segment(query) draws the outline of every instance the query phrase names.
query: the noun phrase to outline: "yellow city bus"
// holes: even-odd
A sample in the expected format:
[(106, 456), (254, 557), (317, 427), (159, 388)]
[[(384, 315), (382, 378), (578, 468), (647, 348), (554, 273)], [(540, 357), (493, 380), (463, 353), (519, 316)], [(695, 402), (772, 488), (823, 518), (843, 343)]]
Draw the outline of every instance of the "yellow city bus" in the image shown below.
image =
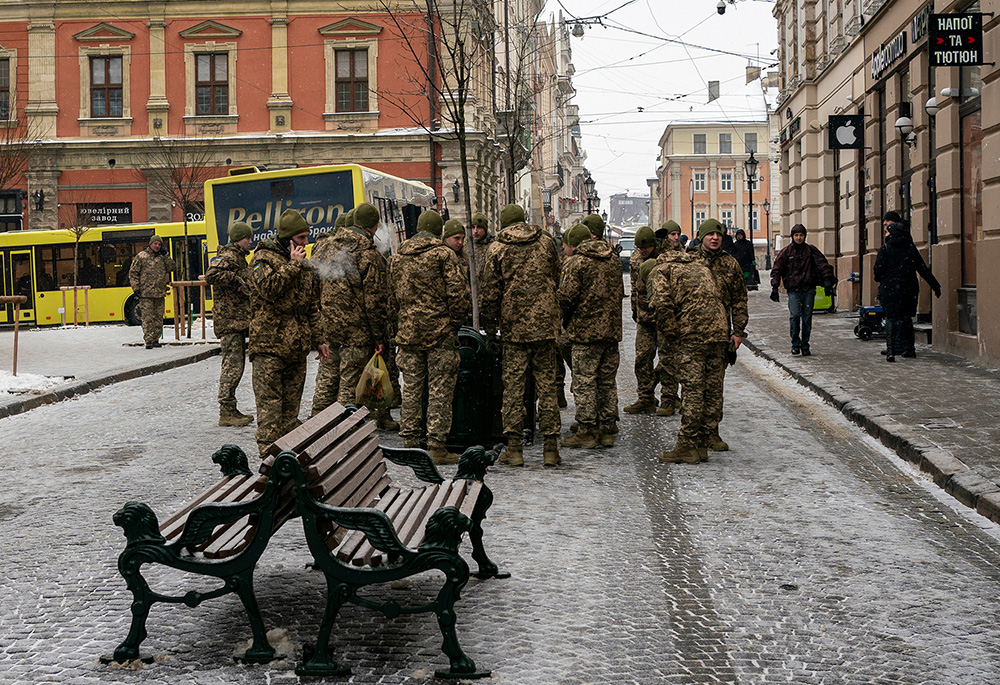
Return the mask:
[(419, 213), (430, 206), (434, 199), (434, 191), (423, 183), (403, 179), (356, 164), (339, 164), (267, 171), (253, 167), (232, 169), (227, 177), (207, 180), (204, 191), (208, 254), (210, 259), (228, 240), (228, 229), (233, 223), (243, 221), (253, 229), (253, 243), (276, 236), (278, 220), (283, 211), (290, 208), (298, 210), (310, 225), (312, 240), (321, 232), (332, 232), (337, 216), (365, 201), (372, 202), (379, 210), (382, 219), (374, 240), (385, 254), (394, 253), (398, 244), (414, 233)]
[[(128, 273), (133, 257), (148, 245), (149, 238), (154, 234), (162, 236), (176, 264), (175, 278), (180, 280), (183, 270), (185, 237), (183, 223), (92, 226), (80, 239), (78, 285), (90, 285), (87, 302), (91, 322), (126, 321), (134, 326), (139, 324), (137, 301), (129, 285)], [(73, 292), (67, 291), (64, 311), (62, 286), (73, 286), (75, 235), (69, 230), (25, 231), (0, 233), (0, 295), (25, 295), (29, 300), (20, 308), (20, 323), (43, 326), (73, 321)], [(189, 261), (191, 270), (188, 279), (193, 281), (206, 270), (205, 243), (206, 231), (204, 221), (187, 223)], [(0, 306), (0, 325), (14, 323), (14, 306)], [(84, 322), (85, 301), (82, 292), (77, 299), (77, 321)], [(172, 298), (167, 297), (165, 317), (173, 317)]]

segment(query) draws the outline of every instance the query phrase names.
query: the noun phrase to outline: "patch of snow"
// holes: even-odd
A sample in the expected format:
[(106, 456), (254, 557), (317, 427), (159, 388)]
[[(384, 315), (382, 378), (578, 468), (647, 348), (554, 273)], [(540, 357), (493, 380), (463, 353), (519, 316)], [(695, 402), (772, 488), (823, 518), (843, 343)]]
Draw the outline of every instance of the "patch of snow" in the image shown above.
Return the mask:
[(0, 371), (0, 393), (18, 394), (32, 392), (36, 393), (45, 391), (66, 381), (64, 376), (46, 376), (24, 372), (14, 377), (9, 371)]

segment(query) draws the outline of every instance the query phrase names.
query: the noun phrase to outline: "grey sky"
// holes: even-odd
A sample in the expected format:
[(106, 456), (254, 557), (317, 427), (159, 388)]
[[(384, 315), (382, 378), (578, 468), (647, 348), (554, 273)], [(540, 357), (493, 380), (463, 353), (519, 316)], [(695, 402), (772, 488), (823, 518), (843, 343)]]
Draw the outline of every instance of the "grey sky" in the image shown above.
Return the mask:
[[(767, 119), (760, 81), (744, 84), (747, 65), (767, 66), (776, 62), (777, 32), (772, 2), (761, 0), (740, 0), (727, 6), (725, 15), (717, 14), (717, 0), (548, 0), (542, 18), (549, 21), (561, 11), (572, 27), (570, 16), (588, 18), (607, 15), (600, 25), (587, 25), (584, 38), (572, 38), (575, 96), (573, 103), (579, 106), (584, 146), (588, 156), (586, 166), (597, 183), (598, 195), (605, 199), (614, 193), (648, 194), (646, 179), (655, 175), (658, 140), (668, 122), (701, 119), (741, 121)], [(721, 99), (707, 104), (707, 81), (720, 80)], [(772, 88), (767, 98), (772, 103), (777, 93)]]

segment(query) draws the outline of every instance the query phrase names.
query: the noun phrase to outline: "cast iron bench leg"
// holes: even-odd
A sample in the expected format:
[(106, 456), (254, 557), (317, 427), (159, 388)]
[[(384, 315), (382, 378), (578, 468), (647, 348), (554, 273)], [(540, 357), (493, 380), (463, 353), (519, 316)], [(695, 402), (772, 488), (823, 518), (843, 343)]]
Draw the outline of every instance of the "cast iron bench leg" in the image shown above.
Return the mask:
[(243, 603), (251, 629), (253, 637), (252, 645), (242, 657), (237, 657), (237, 661), (252, 663), (267, 663), (275, 659), (275, 651), (268, 641), (266, 635), (266, 631), (253, 589), (253, 567), (238, 574), (233, 580), (236, 592)]
[(492, 676), (490, 671), (477, 671), (474, 661), (464, 653), (458, 642), (456, 628), (456, 616), (453, 603), (459, 598), (461, 589), (465, 586), (470, 575), (468, 566), (462, 558), (441, 559), (435, 566), (445, 572), (447, 580), (438, 595), (436, 602), (436, 614), (443, 637), (442, 651), (450, 660), (450, 670), (435, 670), (435, 676), (439, 678), (468, 679), (478, 679)]
[(314, 652), (305, 664), (296, 668), (295, 673), (301, 676), (345, 676), (351, 674), (351, 669), (329, 660), (329, 643), (333, 626), (340, 609), (347, 600), (351, 593), (351, 588), (346, 584), (335, 581), (326, 573), (327, 583), (327, 601)]
[(488, 557), (483, 544), (484, 531), (481, 524), (486, 517), (486, 513), (492, 504), (494, 497), (492, 491), (484, 485), (482, 489), (471, 518), (472, 524), (469, 535), (472, 546), (472, 556), (478, 565), (478, 571), (473, 575), (480, 579), (504, 579), (512, 577), (509, 572), (500, 572), (497, 565)]

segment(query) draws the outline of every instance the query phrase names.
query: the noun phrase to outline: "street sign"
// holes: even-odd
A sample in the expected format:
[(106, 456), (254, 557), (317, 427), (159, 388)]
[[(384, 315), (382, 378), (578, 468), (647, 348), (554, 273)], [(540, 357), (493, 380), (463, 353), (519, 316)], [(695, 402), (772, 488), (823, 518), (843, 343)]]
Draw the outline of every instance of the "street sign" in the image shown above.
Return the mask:
[(929, 60), (932, 67), (984, 65), (982, 14), (978, 13), (966, 14), (931, 14), (928, 35)]
[(828, 122), (829, 150), (845, 149), (864, 149), (863, 114), (854, 115), (830, 115)]

